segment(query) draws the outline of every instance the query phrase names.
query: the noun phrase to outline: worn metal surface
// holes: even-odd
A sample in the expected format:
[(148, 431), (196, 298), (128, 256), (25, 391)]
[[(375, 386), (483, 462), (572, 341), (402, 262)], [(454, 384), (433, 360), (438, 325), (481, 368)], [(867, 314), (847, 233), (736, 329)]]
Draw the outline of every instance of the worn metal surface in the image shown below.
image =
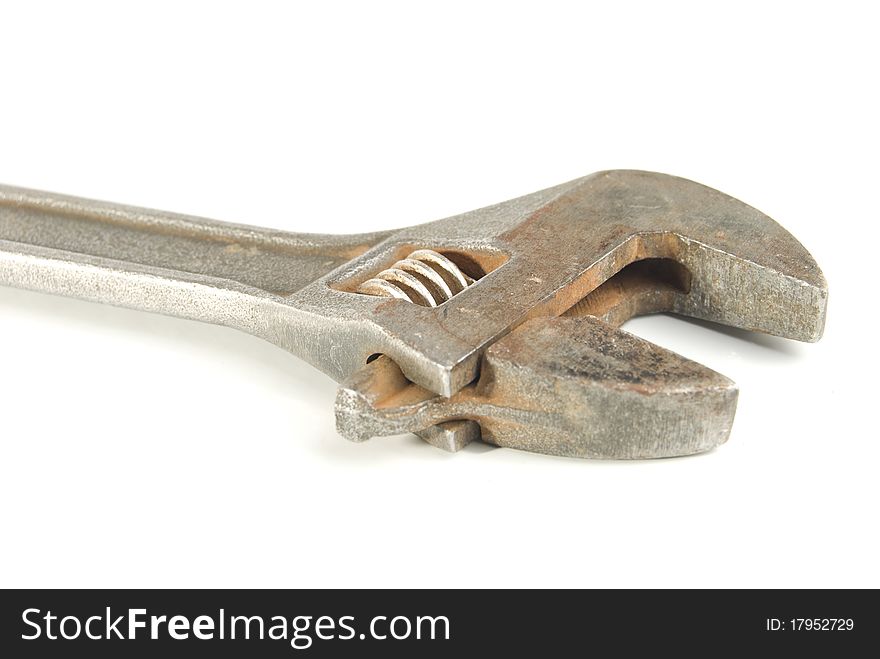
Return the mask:
[[(0, 186), (0, 283), (227, 325), (255, 334), (296, 354), (343, 383), (336, 409), (341, 431), (353, 438), (412, 429), (434, 444), (454, 451), (476, 437), (507, 446), (558, 454), (597, 457), (657, 457), (702, 451), (725, 440), (735, 404), (735, 391), (726, 379), (614, 328), (631, 315), (663, 310), (804, 341), (819, 340), (824, 323), (827, 289), (822, 273), (809, 253), (777, 223), (748, 205), (694, 182), (662, 174), (619, 170), (602, 172), (497, 205), (399, 231), (347, 236), (292, 234)], [(420, 269), (419, 250), (431, 250), (450, 260), (473, 283), (449, 295), (436, 289), (420, 302), (371, 294), (369, 280), (409, 282), (400, 272), (431, 285), (430, 275)], [(376, 397), (376, 383), (387, 379), (396, 368), (404, 382)], [(386, 394), (412, 395), (415, 390), (428, 400), (400, 406)], [(553, 336), (554, 347), (538, 354), (530, 347)], [(653, 362), (658, 377), (648, 377)]]
[(356, 441), (376, 436), (424, 431), (440, 423), (460, 419), (476, 420), (485, 441), (502, 446), (558, 455), (592, 458), (640, 458), (697, 453), (715, 447), (727, 438), (736, 408), (737, 390), (731, 381), (703, 366), (615, 328), (593, 316), (531, 319), (487, 349), (483, 356), (480, 379), (449, 398), (440, 397), (408, 381), (392, 361), (384, 357), (352, 376), (340, 388), (337, 400), (337, 420), (341, 433)]

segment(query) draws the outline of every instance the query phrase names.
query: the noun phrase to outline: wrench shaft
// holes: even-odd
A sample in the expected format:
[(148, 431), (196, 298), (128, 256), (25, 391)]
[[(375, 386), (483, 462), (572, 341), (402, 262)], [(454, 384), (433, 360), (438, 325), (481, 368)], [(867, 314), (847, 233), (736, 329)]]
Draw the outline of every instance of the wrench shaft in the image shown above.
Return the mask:
[(296, 234), (5, 186), (0, 186), (0, 284), (62, 295), (235, 327), (253, 333), (308, 358), (270, 319), (292, 311), (284, 300), (384, 239), (387, 233), (337, 236), (314, 234)]

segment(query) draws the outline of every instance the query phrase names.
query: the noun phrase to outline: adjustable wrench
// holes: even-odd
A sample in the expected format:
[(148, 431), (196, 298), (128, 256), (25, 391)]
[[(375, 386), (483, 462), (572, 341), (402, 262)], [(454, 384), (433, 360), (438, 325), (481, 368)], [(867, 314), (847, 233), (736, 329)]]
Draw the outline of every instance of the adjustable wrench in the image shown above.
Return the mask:
[(446, 219), (399, 230), (346, 236), (294, 234), (9, 187), (0, 186), (0, 283), (230, 326), (261, 337), (301, 357), (341, 383), (336, 403), (337, 428), (349, 440), (413, 431), (432, 444), (454, 452), (473, 440), (549, 454), (595, 458), (646, 458), (685, 455), (708, 450), (727, 440), (738, 395), (733, 382), (701, 365), (618, 329), (634, 315), (665, 311), (803, 341), (818, 341), (824, 326), (828, 287), (814, 259), (794, 237), (766, 215), (724, 194), (688, 180), (651, 172), (615, 170), (601, 172), (506, 202)]

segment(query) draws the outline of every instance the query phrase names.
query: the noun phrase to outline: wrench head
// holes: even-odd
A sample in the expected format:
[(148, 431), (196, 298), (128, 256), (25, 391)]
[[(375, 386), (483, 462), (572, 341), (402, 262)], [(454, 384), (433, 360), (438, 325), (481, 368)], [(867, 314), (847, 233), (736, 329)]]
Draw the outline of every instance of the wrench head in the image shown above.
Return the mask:
[[(368, 351), (389, 356), (407, 381), (435, 401), (426, 407), (419, 401), (420, 422), (412, 422), (413, 407), (397, 410), (397, 428), (430, 433), (429, 440), (456, 449), (475, 433), (469, 423), (479, 423), (484, 440), (543, 452), (594, 457), (656, 457), (702, 451), (726, 439), (735, 406), (735, 389), (726, 378), (616, 329), (625, 319), (641, 313), (665, 311), (803, 341), (818, 341), (824, 326), (828, 287), (814, 259), (794, 237), (769, 217), (736, 199), (691, 181), (657, 173), (618, 170), (602, 172), (501, 204), (396, 233), (327, 283), (343, 292), (416, 247), (426, 247), (482, 267), (476, 282), (439, 306), (427, 309), (404, 300), (361, 297), (372, 329)], [(360, 371), (342, 385), (337, 411), (343, 430), (353, 428), (356, 416), (379, 435), (393, 431), (386, 413), (413, 391), (399, 386), (391, 402), (382, 394), (378, 366)], [(559, 410), (551, 424), (543, 423), (542, 411)], [(628, 346), (625, 359), (614, 353), (613, 346)], [(500, 354), (530, 356), (523, 363)], [(648, 378), (650, 363), (657, 365), (656, 377)], [(528, 342), (543, 346), (538, 356)], [(542, 404), (535, 409), (528, 405), (539, 397)], [(559, 398), (545, 395), (549, 386)], [(383, 423), (366, 423), (385, 415)]]
[[(483, 350), (529, 318), (561, 316), (633, 262), (660, 258), (680, 264), (689, 276), (689, 289), (666, 310), (723, 324), (804, 341), (818, 341), (824, 325), (827, 285), (814, 259), (792, 235), (763, 213), (716, 190), (681, 178), (649, 172), (616, 170), (602, 172), (513, 200), (443, 220), (400, 230), (372, 249), (304, 291), (296, 299), (301, 308), (310, 304), (317, 314), (335, 313), (342, 320), (359, 324), (336, 375), (343, 378), (364, 363), (371, 353), (388, 354), (411, 380), (446, 397), (475, 380)], [(419, 247), (434, 249), (480, 270), (468, 273), (479, 280), (438, 307), (423, 307), (403, 300), (351, 294), (357, 287)]]

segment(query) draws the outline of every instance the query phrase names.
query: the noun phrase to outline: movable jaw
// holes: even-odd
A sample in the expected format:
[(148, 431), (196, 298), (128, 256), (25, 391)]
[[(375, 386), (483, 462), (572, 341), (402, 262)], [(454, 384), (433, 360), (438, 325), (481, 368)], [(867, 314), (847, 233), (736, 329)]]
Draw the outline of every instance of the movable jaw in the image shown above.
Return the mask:
[[(817, 341), (824, 327), (827, 287), (817, 264), (796, 239), (766, 215), (716, 190), (676, 177), (640, 171), (611, 171), (600, 173), (505, 203), (400, 232), (369, 256), (373, 267), (404, 244), (425, 246), (479, 263), (480, 254), (503, 255), (500, 264), (436, 308), (392, 298), (377, 304), (371, 317), (390, 341), (372, 351), (388, 356), (352, 375), (341, 387), (336, 409), (340, 431), (353, 439), (413, 430), (453, 451), (480, 434), (488, 442), (552, 454), (619, 458), (671, 456), (699, 452), (726, 441), (735, 408), (736, 390), (728, 379), (616, 328), (627, 319), (638, 314), (667, 311), (803, 341)], [(356, 266), (347, 276), (364, 277)]]
[(430, 443), (454, 452), (475, 438), (500, 446), (560, 456), (605, 459), (638, 459), (686, 455), (710, 450), (727, 440), (736, 408), (737, 388), (729, 379), (703, 366), (611, 326), (591, 316), (532, 319), (494, 344), (484, 353), (479, 381), (448, 398), (436, 395), (408, 381), (392, 361), (383, 356), (341, 385), (336, 402), (337, 428), (345, 437), (359, 442), (371, 437), (416, 432)]

